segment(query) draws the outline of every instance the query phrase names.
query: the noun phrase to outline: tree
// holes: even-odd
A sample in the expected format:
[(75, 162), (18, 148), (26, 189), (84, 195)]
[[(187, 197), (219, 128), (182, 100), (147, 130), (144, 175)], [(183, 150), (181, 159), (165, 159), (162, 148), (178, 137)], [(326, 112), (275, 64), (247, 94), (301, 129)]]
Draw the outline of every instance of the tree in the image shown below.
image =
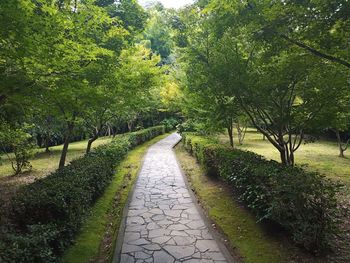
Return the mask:
[[(333, 102), (329, 101), (329, 96), (334, 96), (339, 88), (348, 85), (344, 78), (339, 79), (339, 74), (328, 75), (327, 73), (343, 72), (337, 63), (331, 63), (290, 42), (286, 43), (284, 39), (279, 37), (264, 38), (266, 31), (263, 25), (268, 25), (271, 20), (278, 19), (278, 12), (274, 9), (278, 4), (269, 4), (269, 1), (234, 1), (218, 0), (205, 4), (201, 3), (194, 7), (192, 14), (197, 19), (186, 18), (188, 44), (186, 50), (189, 60), (193, 62), (186, 71), (188, 76), (195, 75), (190, 85), (215, 96), (234, 98), (239, 101), (240, 107), (249, 118), (252, 123), (269, 141), (280, 153), (282, 163), (289, 165), (294, 165), (294, 152), (299, 148), (303, 141), (305, 131), (315, 119), (321, 117), (322, 110), (328, 108)], [(204, 107), (210, 107), (210, 99)], [(287, 1), (287, 5), (294, 1)], [(280, 7), (284, 5), (281, 1)]]
[[(328, 108), (324, 109), (321, 116), (314, 125), (319, 128), (322, 127), (327, 130), (333, 131), (336, 137), (339, 150), (339, 157), (345, 158), (344, 154), (348, 147), (350, 142), (350, 138), (343, 140), (345, 139), (341, 138), (346, 136), (349, 130), (350, 124), (350, 95), (348, 91), (349, 87), (345, 85), (342, 89), (338, 89), (336, 95), (331, 99), (336, 101), (336, 103), (332, 103)], [(343, 83), (333, 83), (333, 85), (339, 86)], [(342, 74), (337, 77), (338, 82), (341, 78), (340, 76), (345, 76)]]
[(147, 49), (142, 44), (138, 44), (122, 51), (119, 60), (119, 66), (112, 84), (116, 87), (118, 92), (119, 114), (123, 116), (127, 116), (129, 130), (132, 131), (136, 120), (141, 114), (149, 111), (155, 108), (159, 105), (159, 101), (157, 97), (159, 93), (159, 88), (163, 82), (163, 76), (164, 68), (159, 67), (160, 57), (157, 55), (152, 54), (151, 50)]
[(148, 10), (150, 19), (149, 17), (144, 31), (142, 35), (142, 39), (150, 41), (150, 46), (153, 52), (160, 55), (162, 60), (162, 64), (169, 64), (172, 62), (170, 56), (172, 52), (174, 45), (172, 35), (172, 23), (171, 25), (172, 14), (170, 10), (165, 9), (158, 5), (156, 5)]
[(347, 0), (333, 1), (324, 1), (320, 0), (312, 1), (305, 1), (291, 0), (285, 1), (251, 0), (247, 1), (229, 0), (215, 0), (210, 2), (209, 7), (210, 10), (219, 10), (221, 21), (217, 26), (235, 24), (240, 27), (250, 30), (253, 38), (257, 40), (269, 43), (273, 42), (282, 45), (292, 45), (318, 58), (343, 67), (350, 68), (349, 37), (349, 30), (350, 20), (348, 14), (350, 10), (350, 4)]
[(198, 14), (186, 17), (187, 25), (187, 33), (188, 39), (181, 58), (183, 70), (186, 72), (186, 86), (184, 90), (187, 106), (186, 113), (188, 117), (195, 118), (203, 123), (205, 128), (209, 131), (220, 131), (226, 128), (231, 147), (234, 147), (234, 140), (233, 135), (234, 123), (238, 123), (239, 119), (243, 112), (234, 93), (229, 94), (227, 90), (231, 89), (232, 83), (225, 80), (228, 78), (226, 69), (223, 65), (222, 57), (227, 55), (223, 55), (218, 44), (218, 40), (212, 30), (212, 22), (205, 14)]
[[(33, 146), (32, 142), (32, 138), (30, 134), (19, 128), (15, 128), (5, 123), (2, 123), (0, 131), (0, 139), (1, 151), (5, 153), (10, 161), (15, 174), (16, 175), (21, 173), (23, 169), (31, 169), (31, 165), (29, 161), (31, 154), (31, 150)], [(13, 157), (12, 155), (10, 152), (13, 152)]]

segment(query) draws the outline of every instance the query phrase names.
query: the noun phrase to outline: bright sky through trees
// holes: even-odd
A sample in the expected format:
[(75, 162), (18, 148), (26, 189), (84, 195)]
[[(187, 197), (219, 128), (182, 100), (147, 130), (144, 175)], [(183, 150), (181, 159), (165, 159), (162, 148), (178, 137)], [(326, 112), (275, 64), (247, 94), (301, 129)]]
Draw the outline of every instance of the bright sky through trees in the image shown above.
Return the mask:
[[(193, 0), (157, 0), (160, 2), (165, 6), (163, 7), (170, 8), (179, 8), (185, 6), (185, 5), (193, 3)], [(138, 0), (139, 2), (142, 6), (146, 6), (147, 4), (151, 2), (155, 2), (156, 1), (148, 0)]]

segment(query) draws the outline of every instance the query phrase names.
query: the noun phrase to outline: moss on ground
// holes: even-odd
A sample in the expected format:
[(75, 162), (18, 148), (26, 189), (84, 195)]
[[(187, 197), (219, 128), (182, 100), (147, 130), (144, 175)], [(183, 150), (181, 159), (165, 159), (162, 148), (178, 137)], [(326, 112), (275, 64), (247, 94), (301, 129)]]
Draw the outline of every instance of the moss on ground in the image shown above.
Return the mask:
[(92, 209), (91, 215), (87, 219), (82, 228), (81, 232), (76, 239), (75, 243), (65, 254), (62, 259), (62, 262), (69, 263), (102, 262), (110, 262), (112, 258), (121, 221), (124, 207), (126, 203), (131, 189), (137, 177), (138, 172), (141, 166), (143, 157), (149, 146), (169, 135), (170, 134), (164, 134), (153, 139), (137, 147), (130, 151), (124, 161), (118, 166), (117, 171), (111, 183), (96, 203)]

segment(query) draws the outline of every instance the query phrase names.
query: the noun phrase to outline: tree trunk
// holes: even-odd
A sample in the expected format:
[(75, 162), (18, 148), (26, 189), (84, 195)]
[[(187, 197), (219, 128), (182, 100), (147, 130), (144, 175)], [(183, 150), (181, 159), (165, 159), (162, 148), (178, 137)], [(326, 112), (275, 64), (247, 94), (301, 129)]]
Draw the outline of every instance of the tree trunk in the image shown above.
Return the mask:
[(294, 151), (289, 149), (287, 144), (283, 143), (283, 147), (282, 144), (280, 149), (278, 149), (280, 154), (281, 163), (287, 166), (294, 166)]
[(342, 142), (339, 130), (335, 129), (334, 130), (335, 134), (336, 134), (338, 146), (339, 148), (339, 157), (344, 158), (345, 158), (344, 151), (345, 151), (342, 145)]
[(133, 126), (133, 122), (132, 121), (128, 121), (127, 124), (129, 132), (132, 132)]
[(227, 127), (228, 134), (230, 141), (230, 145), (233, 149), (234, 147), (233, 132), (233, 130), (232, 125), (231, 125)]
[(243, 129), (241, 126), (239, 121), (238, 120), (236, 125), (238, 137), (239, 145), (242, 145), (246, 134), (247, 128), (244, 124), (243, 127)]
[(287, 165), (287, 161), (285, 149), (281, 150), (279, 150), (280, 154), (281, 163), (285, 165)]
[(95, 140), (99, 137), (98, 134), (95, 134), (93, 137), (88, 140), (88, 142), (86, 150), (86, 154), (88, 154), (90, 152), (92, 144)]
[(238, 120), (236, 126), (237, 124), (237, 132), (239, 144), (242, 145), (242, 130), (241, 130), (239, 121)]
[(67, 134), (66, 132), (63, 148), (61, 154), (60, 160), (59, 163), (59, 169), (63, 168), (65, 166), (65, 162), (68, 150), (68, 145), (69, 147), (70, 140), (74, 126), (71, 122), (69, 125), (68, 123)]
[(50, 137), (51, 136), (47, 135), (45, 137), (45, 152), (48, 153), (50, 152), (49, 148), (50, 144), (49, 146), (50, 142)]

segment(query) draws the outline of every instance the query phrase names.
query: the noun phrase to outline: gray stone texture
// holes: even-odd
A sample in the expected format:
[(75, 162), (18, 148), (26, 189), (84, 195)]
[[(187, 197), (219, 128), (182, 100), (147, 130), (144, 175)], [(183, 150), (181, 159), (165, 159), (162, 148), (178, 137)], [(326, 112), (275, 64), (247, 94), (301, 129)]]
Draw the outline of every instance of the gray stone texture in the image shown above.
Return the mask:
[(200, 262), (204, 263), (211, 262), (229, 262), (225, 258), (218, 245), (210, 233), (193, 200), (185, 183), (177, 163), (176, 158), (172, 150), (173, 145), (180, 140), (179, 134), (172, 134), (149, 148), (139, 175), (131, 201), (129, 205), (121, 254), (121, 263), (134, 262), (166, 263), (183, 262), (190, 262), (188, 263)]

